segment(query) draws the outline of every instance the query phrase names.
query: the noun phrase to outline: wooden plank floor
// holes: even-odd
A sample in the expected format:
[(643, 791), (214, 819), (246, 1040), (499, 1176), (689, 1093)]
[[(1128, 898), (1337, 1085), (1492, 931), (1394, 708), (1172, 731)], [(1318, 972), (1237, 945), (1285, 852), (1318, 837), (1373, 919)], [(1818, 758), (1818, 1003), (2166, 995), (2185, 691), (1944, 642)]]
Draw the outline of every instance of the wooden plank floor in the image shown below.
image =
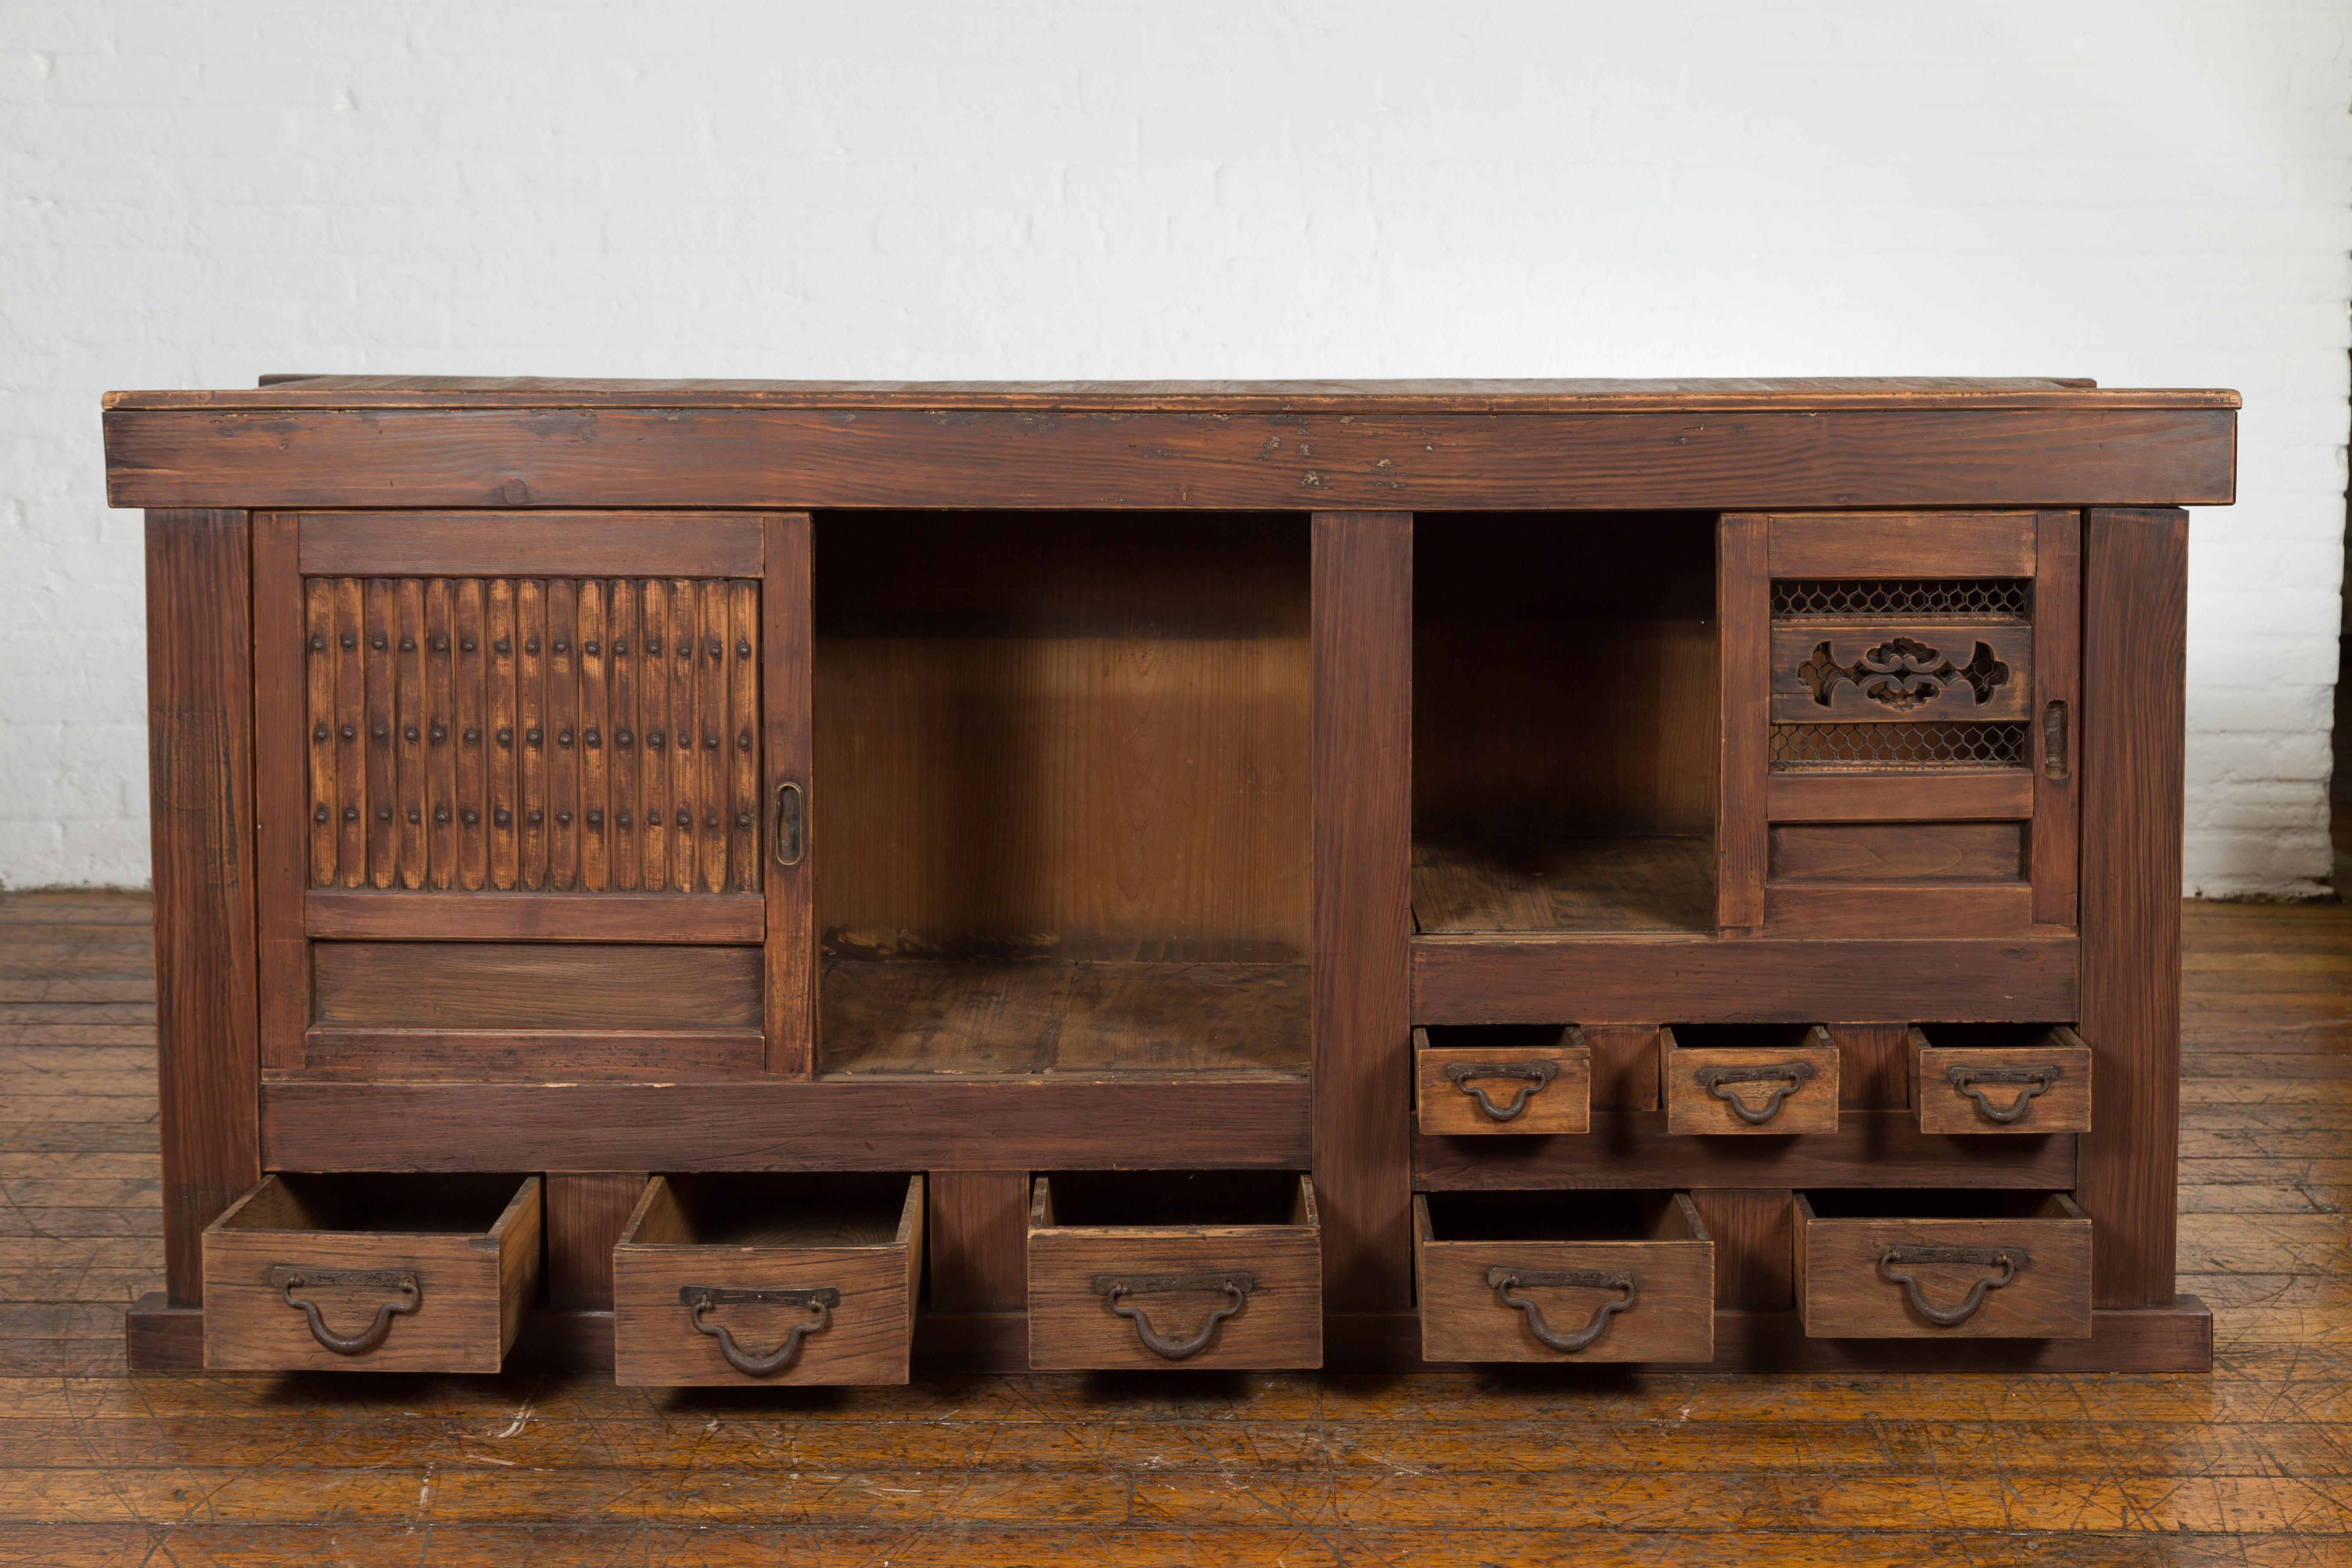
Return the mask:
[(144, 902), (117, 894), (0, 897), (0, 1563), (771, 1563), (1464, 1564), (2240, 1564), (2278, 1568), (2352, 1564), (2352, 930), (2340, 907), (2189, 906), (2181, 1281), (2216, 1309), (2219, 1366), (2211, 1376), (1431, 1377), (1230, 1376), (976, 1378), (898, 1390), (664, 1395), (592, 1378), (126, 1377), (121, 1352), (121, 1307), (161, 1281), (151, 984)]

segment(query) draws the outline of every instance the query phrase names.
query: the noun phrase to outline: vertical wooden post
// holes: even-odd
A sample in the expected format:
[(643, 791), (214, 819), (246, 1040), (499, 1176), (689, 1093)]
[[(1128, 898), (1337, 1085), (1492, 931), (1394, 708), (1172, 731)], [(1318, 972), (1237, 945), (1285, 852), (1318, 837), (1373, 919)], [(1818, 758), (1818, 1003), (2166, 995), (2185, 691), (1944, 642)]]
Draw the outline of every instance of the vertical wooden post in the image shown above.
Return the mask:
[(933, 1172), (927, 1175), (926, 1243), (929, 1255), (930, 1310), (945, 1313), (1018, 1311), (1025, 1304), (1025, 1247), (1031, 1177), (1027, 1172)]
[(310, 688), (314, 673), (325, 683), (324, 711), (333, 709), (334, 647), (328, 593), (320, 584), (320, 649), (311, 650), (304, 586), (299, 574), (298, 518), (289, 512), (251, 515), (254, 694), (257, 820), (257, 931), (259, 1047), (264, 1066), (283, 1070), (302, 1068), (310, 1001), (310, 952), (304, 926), (304, 897), (313, 875), (309, 852), (314, 836), (332, 849), (339, 824), (310, 821), (310, 763), (315, 754), (332, 765), (333, 736), (315, 742), (310, 733)]
[(1718, 775), (1717, 860), (1717, 924), (1726, 936), (1754, 934), (1763, 927), (1768, 850), (1769, 714), (1770, 609), (1767, 517), (1728, 514), (1720, 520), (1718, 541), (1717, 615), (1720, 661)]
[(1322, 1221), (1326, 1305), (1336, 1311), (1374, 1311), (1411, 1306), (1410, 1024), (1407, 974), (1411, 925), (1411, 739), (1412, 519), (1405, 513), (1316, 513), (1312, 519), (1312, 826), (1313, 1161)]
[(155, 510), (146, 516), (151, 798), (165, 1250), (168, 1303), (180, 1309), (202, 1304), (201, 1237), (204, 1228), (259, 1177), (249, 531), (243, 510)]
[[(766, 1068), (772, 1072), (802, 1079), (813, 1075), (816, 1025), (816, 941), (814, 894), (817, 842), (815, 796), (812, 776), (813, 727), (812, 526), (807, 513), (779, 513), (767, 518), (764, 530), (761, 677), (765, 760), (761, 841), (767, 920), (765, 973)], [(777, 860), (778, 792), (789, 784), (803, 793), (802, 849), (796, 864), (786, 866)]]
[[(2079, 721), (2082, 598), (2080, 517), (2074, 512), (2043, 512), (2037, 515), (2033, 622), (2034, 673), (2032, 754), (2035, 757), (2033, 814), (2028, 831), (2034, 921), (2070, 927), (2077, 923), (2082, 784), (2078, 757), (2070, 756), (2062, 773), (2045, 752), (2050, 738), (2044, 721), (2053, 703), (2061, 706), (2070, 731)], [(2077, 749), (2070, 734), (2069, 750)]]
[(2077, 1200), (2094, 1222), (2095, 1304), (2101, 1308), (2165, 1307), (2174, 1301), (2179, 1109), (2181, 855), (2185, 703), (2187, 515), (2178, 509), (2091, 510), (2084, 552), (2083, 700), (2070, 744), (2079, 762), (2083, 847), (2080, 1033), (2093, 1051), (2095, 1100), (2091, 1129), (2078, 1142)]

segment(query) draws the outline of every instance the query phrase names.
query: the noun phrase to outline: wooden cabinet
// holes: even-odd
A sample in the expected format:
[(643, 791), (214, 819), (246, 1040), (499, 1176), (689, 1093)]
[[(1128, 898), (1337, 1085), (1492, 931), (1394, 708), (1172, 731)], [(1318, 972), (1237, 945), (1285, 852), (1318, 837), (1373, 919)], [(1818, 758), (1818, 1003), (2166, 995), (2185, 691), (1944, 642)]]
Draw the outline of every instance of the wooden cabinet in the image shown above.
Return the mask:
[[(1365, 1365), (1503, 1357), (1969, 1366), (1988, 1336), (1838, 1326), (1840, 1206), (1915, 1191), (2074, 1208), (1982, 1321), (2044, 1326), (2037, 1366), (2182, 1369), (2210, 1356), (2208, 1319), (2172, 1287), (2185, 507), (2231, 499), (2236, 396), (2049, 381), (892, 385), (281, 377), (248, 392), (113, 394), (105, 413), (111, 500), (147, 510), (167, 1290), (138, 1307), (140, 1354), (244, 1366), (344, 1364), (256, 1269), (351, 1268), (335, 1247), (212, 1273), (213, 1253), (287, 1243), (339, 1184), (516, 1177), (452, 1246), (496, 1259), (497, 1290), (424, 1286), (427, 1301), (478, 1304), (446, 1356), (399, 1288), (320, 1300), (331, 1336), (391, 1305), (374, 1361), (494, 1367), (518, 1333), (639, 1382), (887, 1382), (926, 1368)], [(1608, 1292), (1520, 1279), (1521, 1308), (1454, 1263), (1510, 1243), (1482, 1266), (1647, 1280), (1586, 1347), (1552, 1349)], [(2078, 1253), (2065, 1310), (2019, 1314)]]

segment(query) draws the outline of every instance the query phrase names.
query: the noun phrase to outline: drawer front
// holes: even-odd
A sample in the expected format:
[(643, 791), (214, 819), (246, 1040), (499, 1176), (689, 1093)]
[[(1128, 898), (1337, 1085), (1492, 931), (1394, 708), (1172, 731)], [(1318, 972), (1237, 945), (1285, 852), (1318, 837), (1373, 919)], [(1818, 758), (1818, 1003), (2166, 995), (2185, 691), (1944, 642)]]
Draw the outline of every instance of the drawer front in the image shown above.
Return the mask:
[(1790, 1047), (1685, 1048), (1677, 1044), (1671, 1029), (1661, 1031), (1661, 1090), (1670, 1135), (1779, 1135), (1836, 1131), (1840, 1100), (1839, 1053), (1825, 1029), (1816, 1025), (1806, 1033), (1804, 1044)]
[(1843, 1218), (1817, 1216), (1803, 1194), (1798, 1194), (1796, 1232), (1798, 1299), (1807, 1335), (1830, 1338), (2088, 1338), (2091, 1331), (2091, 1225), (2069, 1198), (2054, 1194), (2036, 1216), (1992, 1218)]
[(2075, 923), (2080, 515), (2054, 512), (1730, 515), (1724, 520), (1722, 680), (1727, 727), (1722, 772), (1719, 923), (1732, 929), (1797, 937), (1871, 939), (1894, 929), (1980, 938)]
[(1433, 1234), (1426, 1195), (1416, 1196), (1416, 1276), (1421, 1304), (1423, 1357), (1431, 1362), (1711, 1362), (1714, 1343), (1714, 1247), (1686, 1195), (1675, 1194), (1680, 1238), (1632, 1241), (1444, 1240)]
[(494, 1221), (476, 1232), (302, 1228), (312, 1222), (281, 1178), (272, 1175), (229, 1209), (204, 1236), (205, 1365), (212, 1371), (338, 1371), (496, 1373), (539, 1291), (542, 1200), (539, 1177), (524, 1178)]
[(614, 1365), (617, 1383), (634, 1386), (730, 1385), (744, 1386), (905, 1384), (922, 1250), (925, 1181), (919, 1173), (909, 1177), (896, 1231), (885, 1241), (857, 1245), (704, 1245), (659, 1239), (676, 1235), (677, 1202), (666, 1178), (652, 1177), (614, 1253)]
[(1027, 1247), (1029, 1358), (1039, 1370), (1313, 1369), (1322, 1362), (1322, 1282), (1319, 1228), (1312, 1220), (1311, 1186), (1301, 1177), (1308, 1224), (1287, 1226), (1069, 1227), (1041, 1226), (1034, 1205)]
[(1416, 1030), (1414, 1053), (1418, 1129), (1425, 1136), (1585, 1134), (1590, 1126), (1591, 1049), (1580, 1031), (1570, 1026), (1559, 1045), (1548, 1047), (1431, 1047), (1427, 1030)]
[(2092, 1124), (2092, 1053), (2071, 1028), (2053, 1026), (2044, 1043), (2002, 1047), (1938, 1046), (1928, 1034), (1916, 1027), (1910, 1031), (1911, 1097), (1923, 1132), (1958, 1134), (2043, 1133), (2088, 1131)]

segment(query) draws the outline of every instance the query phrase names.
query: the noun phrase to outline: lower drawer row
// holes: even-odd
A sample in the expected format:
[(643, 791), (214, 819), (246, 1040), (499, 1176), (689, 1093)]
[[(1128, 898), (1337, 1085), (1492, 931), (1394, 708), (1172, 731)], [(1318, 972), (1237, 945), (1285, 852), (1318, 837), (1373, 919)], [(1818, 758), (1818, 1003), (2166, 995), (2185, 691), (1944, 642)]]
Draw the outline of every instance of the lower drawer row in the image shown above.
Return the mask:
[[(625, 1385), (904, 1383), (920, 1294), (925, 1181), (922, 1175), (683, 1174), (650, 1178), (613, 1254), (614, 1369)], [(205, 1237), (205, 1361), (211, 1370), (498, 1371), (539, 1290), (542, 1185), (538, 1176), (272, 1175), (211, 1226)], [(1281, 1173), (1120, 1173), (1034, 1177), (1025, 1237), (1029, 1361), (1035, 1369), (1312, 1368), (1322, 1364), (1322, 1243), (1310, 1178)], [(1687, 1193), (1424, 1194), (1414, 1198), (1415, 1268), (1423, 1359), (1435, 1362), (1709, 1362), (1715, 1352), (1716, 1246)], [(1809, 1336), (2077, 1338), (2090, 1334), (2090, 1223), (2065, 1194), (1823, 1190), (1791, 1194), (1797, 1304)]]

